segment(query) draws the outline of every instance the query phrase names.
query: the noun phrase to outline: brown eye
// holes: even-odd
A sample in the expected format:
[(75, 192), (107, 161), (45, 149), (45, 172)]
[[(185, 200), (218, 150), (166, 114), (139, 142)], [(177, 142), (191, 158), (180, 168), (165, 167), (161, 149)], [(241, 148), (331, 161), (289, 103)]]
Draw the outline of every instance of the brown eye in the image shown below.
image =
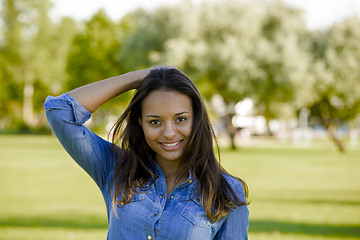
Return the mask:
[(182, 122), (186, 120), (188, 120), (184, 117), (179, 117), (175, 120), (178, 122)]
[(159, 125), (160, 123), (160, 121), (155, 119), (156, 120), (151, 120), (149, 123), (152, 125)]

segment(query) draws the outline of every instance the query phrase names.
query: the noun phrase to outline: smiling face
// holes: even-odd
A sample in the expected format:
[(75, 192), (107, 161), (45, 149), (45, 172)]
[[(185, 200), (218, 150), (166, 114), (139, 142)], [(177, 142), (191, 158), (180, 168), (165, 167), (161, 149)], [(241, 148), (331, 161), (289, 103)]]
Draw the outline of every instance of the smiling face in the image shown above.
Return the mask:
[(191, 99), (187, 95), (174, 91), (167, 91), (157, 90), (152, 92), (146, 97), (142, 103), (142, 110), (140, 123), (142, 127), (146, 141), (151, 148), (156, 154), (156, 160), (159, 164), (164, 163), (179, 164), (183, 153), (187, 145), (192, 131), (193, 111)]

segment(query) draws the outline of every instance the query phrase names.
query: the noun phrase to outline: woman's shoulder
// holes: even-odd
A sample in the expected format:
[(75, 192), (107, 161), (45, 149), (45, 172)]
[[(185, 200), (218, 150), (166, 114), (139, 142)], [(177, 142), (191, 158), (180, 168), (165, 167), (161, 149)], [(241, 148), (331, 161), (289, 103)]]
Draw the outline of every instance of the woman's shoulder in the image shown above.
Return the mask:
[(230, 185), (233, 190), (237, 192), (242, 192), (240, 193), (245, 194), (245, 184), (240, 178), (233, 176), (230, 174), (225, 172), (224, 174), (223, 172), (223, 176), (228, 184)]

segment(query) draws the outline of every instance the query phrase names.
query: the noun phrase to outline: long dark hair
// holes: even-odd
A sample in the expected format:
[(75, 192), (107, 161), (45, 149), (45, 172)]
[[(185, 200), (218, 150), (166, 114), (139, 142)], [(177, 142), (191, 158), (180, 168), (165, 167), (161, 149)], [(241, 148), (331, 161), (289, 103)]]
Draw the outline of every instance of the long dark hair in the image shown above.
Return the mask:
[[(186, 176), (190, 170), (196, 182), (200, 201), (205, 210), (207, 215), (211, 221), (215, 222), (228, 214), (231, 208), (247, 204), (239, 199), (224, 177), (224, 174), (228, 174), (220, 165), (215, 156), (213, 144), (215, 143), (218, 158), (220, 158), (218, 143), (210, 122), (208, 116), (206, 109), (199, 92), (191, 80), (180, 71), (176, 69), (161, 68), (152, 70), (143, 80), (136, 91), (130, 103), (125, 111), (113, 127), (111, 137), (114, 146), (119, 146), (123, 151), (113, 151), (118, 154), (112, 183), (114, 187), (113, 200), (113, 206), (120, 206), (131, 202), (132, 197), (139, 189), (143, 189), (147, 183), (156, 181), (156, 177), (154, 174), (154, 160), (155, 153), (148, 145), (145, 139), (144, 134), (139, 122), (141, 118), (141, 105), (145, 98), (152, 92), (156, 90), (167, 90), (176, 91), (186, 95), (191, 99), (194, 115), (191, 135), (178, 170), (177, 179)], [(241, 179), (237, 178), (243, 184), (245, 196), (247, 196), (247, 186)]]

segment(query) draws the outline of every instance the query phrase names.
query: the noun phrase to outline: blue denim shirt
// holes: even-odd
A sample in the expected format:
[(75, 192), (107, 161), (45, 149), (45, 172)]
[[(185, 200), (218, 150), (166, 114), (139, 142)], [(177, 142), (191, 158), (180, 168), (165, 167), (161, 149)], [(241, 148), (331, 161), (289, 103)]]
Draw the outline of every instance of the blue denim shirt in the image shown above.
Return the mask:
[[(166, 183), (164, 175), (160, 167), (155, 164), (155, 173), (158, 177), (153, 187), (146, 191), (140, 192), (133, 196), (131, 203), (115, 208), (116, 214), (113, 207), (111, 194), (112, 190), (111, 185), (115, 160), (113, 156), (110, 143), (95, 134), (83, 125), (91, 116), (90, 112), (66, 93), (58, 97), (48, 97), (44, 105), (49, 124), (62, 145), (75, 161), (86, 171), (99, 187), (105, 200), (109, 225), (107, 239), (114, 240), (206, 240), (214, 239), (239, 240), (248, 239), (249, 213), (246, 205), (234, 209), (224, 218), (216, 222), (212, 223), (205, 214), (205, 210), (200, 204), (198, 199), (194, 193), (195, 183), (191, 175), (188, 179), (173, 190), (170, 195), (166, 198)], [(241, 183), (229, 176), (225, 176), (227, 181), (233, 188), (241, 200), (245, 201), (244, 191)]]

